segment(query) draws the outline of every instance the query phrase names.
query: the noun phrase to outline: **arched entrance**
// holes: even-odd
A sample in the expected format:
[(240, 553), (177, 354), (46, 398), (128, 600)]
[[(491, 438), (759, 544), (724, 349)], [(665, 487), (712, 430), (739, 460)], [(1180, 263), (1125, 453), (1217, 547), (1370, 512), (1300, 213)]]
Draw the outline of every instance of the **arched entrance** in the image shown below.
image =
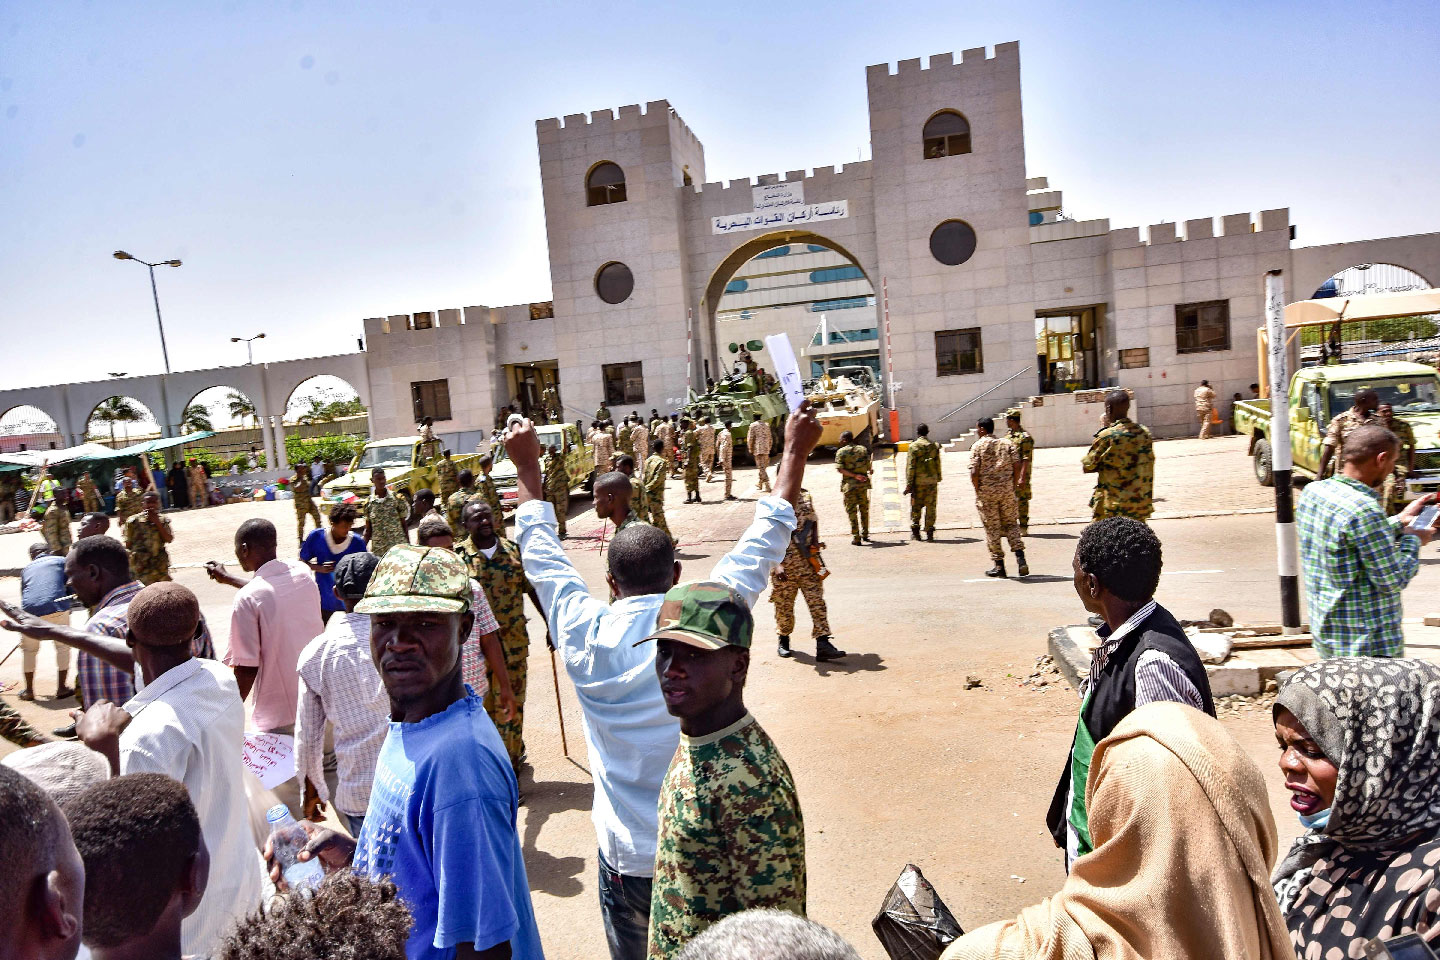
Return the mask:
[(341, 377), (326, 374), (315, 376), (301, 382), (293, 389), (286, 402), (284, 420), (291, 423), (303, 424), (336, 422), (366, 415), (366, 407), (361, 401), (358, 390)]
[(152, 439), (160, 435), (160, 429), (157, 419), (148, 407), (135, 398), (122, 395), (113, 395), (97, 403), (86, 418), (86, 431), (87, 439), (98, 442), (107, 442), (112, 446), (125, 446), (143, 439)]
[[(1429, 361), (1440, 351), (1440, 316), (1430, 315), (1343, 322), (1328, 326), (1302, 328), (1300, 338), (1302, 363), (1324, 363), (1337, 360), (1390, 359), (1419, 359)], [(1380, 294), (1429, 289), (1432, 283), (1418, 272), (1397, 264), (1376, 262), (1357, 264), (1333, 274), (1316, 289), (1310, 299), (1351, 298)]]
[[(815, 377), (835, 366), (863, 365), (871, 369), (877, 382), (881, 380), (881, 328), (876, 292), (856, 257), (830, 239), (807, 232), (784, 232), (757, 237), (736, 248), (715, 270), (706, 289), (709, 355), (717, 358), (721, 370), (699, 371), (704, 376), (718, 378), (729, 372), (728, 363), (742, 345), (782, 332), (788, 335), (804, 378)], [(762, 366), (771, 366), (759, 352), (755, 357)]]
[(9, 453), (23, 451), (57, 449), (67, 446), (56, 420), (40, 408), (29, 405), (17, 405), (5, 411), (0, 417), (0, 453)]

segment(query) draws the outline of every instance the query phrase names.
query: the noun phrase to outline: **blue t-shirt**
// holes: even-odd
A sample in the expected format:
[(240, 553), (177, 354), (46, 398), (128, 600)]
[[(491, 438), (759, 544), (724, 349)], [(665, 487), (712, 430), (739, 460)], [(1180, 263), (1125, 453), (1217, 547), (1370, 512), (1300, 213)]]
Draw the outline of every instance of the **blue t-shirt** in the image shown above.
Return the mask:
[(407, 960), (449, 960), (459, 943), (471, 943), (479, 951), (509, 940), (514, 960), (543, 960), (517, 828), (518, 786), (505, 749), (480, 697), (471, 695), (419, 723), (391, 723), (377, 762), (368, 810), (353, 861), (356, 872), (374, 878), (390, 876), (413, 914), (414, 925), (406, 947)]
[[(363, 538), (351, 533), (344, 549), (337, 553), (333, 552), (331, 543), (325, 530), (315, 529), (307, 536), (302, 544), (299, 556), (301, 561), (307, 563), (314, 560), (322, 564), (337, 563), (344, 555), (367, 551), (367, 546)], [(316, 572), (314, 576), (318, 587), (323, 610), (341, 611), (345, 607), (334, 595), (334, 580), (333, 573), (322, 573)]]
[(70, 601), (59, 599), (70, 594), (66, 583), (65, 558), (58, 556), (42, 556), (24, 566), (21, 571), (21, 605), (24, 611), (35, 616), (44, 616), (70, 609), (72, 605)]

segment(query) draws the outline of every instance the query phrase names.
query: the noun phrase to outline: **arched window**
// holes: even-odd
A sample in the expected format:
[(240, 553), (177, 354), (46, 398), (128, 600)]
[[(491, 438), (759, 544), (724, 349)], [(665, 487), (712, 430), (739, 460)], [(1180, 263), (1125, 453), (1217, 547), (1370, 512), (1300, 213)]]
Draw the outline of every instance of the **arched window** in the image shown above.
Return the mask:
[(926, 123), (923, 129), (924, 147), (924, 159), (932, 159), (971, 153), (970, 127), (967, 120), (958, 112), (946, 110), (933, 115)]
[(588, 174), (586, 180), (587, 205), (592, 206), (623, 202), (627, 199), (625, 177), (621, 168), (616, 164), (606, 161), (595, 165)]

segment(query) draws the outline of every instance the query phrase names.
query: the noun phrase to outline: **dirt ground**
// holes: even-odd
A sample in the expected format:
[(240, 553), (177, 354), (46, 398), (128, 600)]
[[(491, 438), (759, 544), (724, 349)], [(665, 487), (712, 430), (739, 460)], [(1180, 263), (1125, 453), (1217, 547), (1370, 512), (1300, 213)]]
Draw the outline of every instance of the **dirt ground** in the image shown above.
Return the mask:
[[(773, 605), (764, 598), (755, 609), (757, 638), (745, 700), (781, 748), (795, 776), (806, 822), (810, 915), (840, 931), (868, 959), (885, 957), (869, 926), (882, 898), (906, 861), (919, 865), (966, 929), (1007, 916), (1055, 891), (1063, 877), (1061, 861), (1042, 823), (1075, 724), (1076, 697), (1064, 683), (1020, 687), (1045, 649), (1049, 629), (1085, 616), (1071, 586), (1070, 563), (1080, 525), (1048, 522), (1086, 515), (1090, 483), (1078, 470), (1081, 449), (1039, 451), (1027, 580), (992, 581), (982, 575), (989, 563), (965, 477), (965, 455), (946, 455), (938, 542), (910, 542), (907, 517), (884, 514), (885, 473), (904, 463), (881, 462), (872, 545), (851, 547), (830, 456), (817, 453), (806, 475), (829, 547), (826, 597), (837, 643), (851, 655), (828, 665), (812, 661), (808, 614), (799, 611), (793, 661), (775, 656)], [(1273, 524), (1263, 511), (1272, 493), (1256, 486), (1240, 438), (1157, 443), (1158, 514), (1187, 517), (1153, 522), (1167, 549), (1159, 600), (1182, 618), (1198, 618), (1221, 605), (1241, 623), (1278, 619)], [(526, 800), (520, 820), (534, 900), (547, 955), (558, 958), (592, 958), (605, 955), (596, 895), (596, 841), (589, 815), (592, 793), (577, 701), (562, 672), (559, 688), (570, 757), (562, 755), (554, 685), (540, 622), (533, 618), (526, 742), (533, 770), (521, 778)], [(232, 532), (248, 516), (266, 516), (278, 522), (284, 548), (294, 549), (293, 511), (289, 503), (263, 503), (176, 514), (175, 578), (198, 592), (219, 646), (227, 639), (230, 590), (210, 583), (195, 563), (229, 557)], [(671, 481), (668, 515), (681, 540), (686, 579), (702, 577), (753, 517), (754, 472), (743, 469), (736, 480), (741, 502), (719, 503), (720, 483), (704, 485), (705, 504), (687, 507), (679, 481)], [(1223, 720), (1267, 773), (1282, 844), (1299, 832), (1284, 798), (1268, 714), (1258, 709)], [(568, 551), (598, 596), (604, 591), (600, 531), (585, 499), (573, 501)], [(43, 699), (53, 688), (53, 658), (40, 651), (40, 703), (18, 705), (46, 730), (63, 722), (65, 704)], [(1420, 574), (1406, 593), (1416, 607), (1440, 585), (1439, 560), (1427, 551)], [(31, 536), (0, 536), (0, 568), (20, 566)], [(10, 703), (19, 679), (18, 654), (0, 669)], [(19, 581), (0, 578), (0, 597), (16, 598)], [(983, 685), (965, 690), (970, 674)]]

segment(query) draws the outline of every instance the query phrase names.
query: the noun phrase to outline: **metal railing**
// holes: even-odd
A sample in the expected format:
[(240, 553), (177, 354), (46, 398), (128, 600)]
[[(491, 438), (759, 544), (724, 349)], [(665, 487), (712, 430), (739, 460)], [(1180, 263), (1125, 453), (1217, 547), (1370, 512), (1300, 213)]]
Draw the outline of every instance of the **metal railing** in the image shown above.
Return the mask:
[(1027, 364), (1021, 368), (1014, 374), (980, 394), (972, 398), (938, 419), (936, 422), (944, 422), (969, 405), (982, 399), (1028, 372), (1033, 372), (1033, 365)]

